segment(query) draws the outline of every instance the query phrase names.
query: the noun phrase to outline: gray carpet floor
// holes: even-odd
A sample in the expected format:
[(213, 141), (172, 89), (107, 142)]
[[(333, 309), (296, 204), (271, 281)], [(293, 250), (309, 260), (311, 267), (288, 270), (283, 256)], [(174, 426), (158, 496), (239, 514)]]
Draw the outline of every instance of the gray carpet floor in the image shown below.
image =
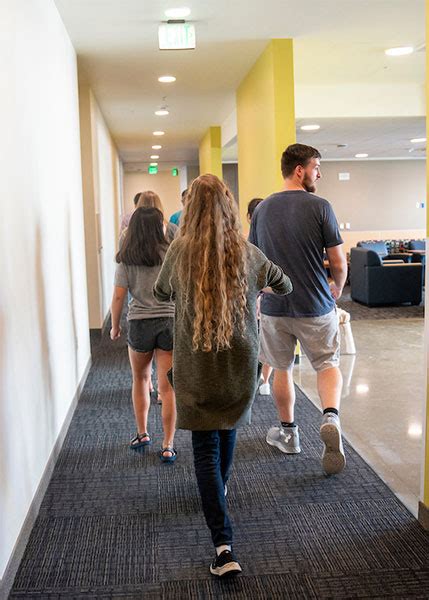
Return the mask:
[(342, 296), (337, 303), (338, 306), (351, 314), (351, 320), (366, 320), (370, 319), (379, 320), (388, 320), (401, 318), (424, 318), (424, 298), (419, 306), (403, 305), (389, 305), (377, 307), (369, 307), (363, 304), (353, 301), (350, 296), (350, 288), (346, 287)]
[(155, 444), (143, 453), (130, 450), (126, 444), (134, 428), (130, 397), (130, 374), (124, 341), (116, 345), (104, 338), (96, 344), (95, 359), (18, 572), (10, 599), (132, 599), (197, 600), (232, 599), (429, 598), (429, 535), (350, 446), (346, 445), (348, 463), (344, 474), (325, 478), (320, 467), (321, 444), (318, 435), (320, 414), (299, 389), (297, 417), (301, 430), (302, 455), (286, 456), (265, 444), (266, 429), (277, 420), (271, 398), (256, 397), (252, 426), (240, 431), (233, 474), (229, 484), (228, 503), (235, 530), (235, 549), (243, 568), (243, 575), (232, 581), (216, 581), (207, 570), (213, 551), (203, 517), (193, 471), (189, 432), (177, 433), (178, 461), (173, 465), (163, 465), (156, 454), (161, 440), (160, 406), (151, 406), (150, 428)]

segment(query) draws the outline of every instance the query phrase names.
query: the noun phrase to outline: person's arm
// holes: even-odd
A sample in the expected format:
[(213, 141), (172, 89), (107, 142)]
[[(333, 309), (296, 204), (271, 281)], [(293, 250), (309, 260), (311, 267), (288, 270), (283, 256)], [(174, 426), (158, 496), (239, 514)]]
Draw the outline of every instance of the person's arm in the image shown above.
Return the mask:
[(171, 279), (173, 267), (172, 262), (172, 256), (178, 252), (174, 250), (175, 246), (175, 242), (172, 242), (166, 253), (162, 266), (154, 286), (153, 291), (154, 297), (161, 302), (172, 302), (174, 299), (174, 291), (171, 284)]
[(253, 257), (251, 260), (262, 261), (259, 263), (261, 266), (259, 272), (258, 283), (263, 293), (274, 293), (280, 295), (287, 295), (293, 291), (293, 286), (289, 277), (285, 274), (281, 268), (266, 257), (261, 250), (254, 247), (252, 251)]
[(120, 320), (122, 312), (124, 300), (127, 292), (127, 288), (116, 286), (114, 288), (111, 306), (111, 319), (112, 325), (110, 333), (111, 340), (116, 340), (121, 336)]
[(330, 285), (332, 295), (335, 300), (339, 299), (342, 293), (347, 277), (347, 261), (344, 252), (343, 243), (329, 248), (326, 248), (329, 264), (330, 271), (333, 281)]
[(293, 290), (293, 286), (291, 281), (289, 277), (284, 273), (282, 269), (267, 259), (267, 266), (266, 264), (267, 271), (266, 280), (266, 284), (262, 290), (265, 293), (272, 293), (280, 295), (286, 295), (290, 294)]

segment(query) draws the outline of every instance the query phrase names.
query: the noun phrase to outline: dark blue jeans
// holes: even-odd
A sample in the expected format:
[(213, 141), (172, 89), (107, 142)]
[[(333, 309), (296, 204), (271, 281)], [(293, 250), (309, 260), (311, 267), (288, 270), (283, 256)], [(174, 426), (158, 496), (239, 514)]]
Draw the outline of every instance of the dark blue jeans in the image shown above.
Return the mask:
[(211, 532), (212, 539), (215, 546), (226, 544), (232, 544), (232, 529), (230, 520), (227, 513), (224, 487), (229, 477), (236, 440), (236, 430), (192, 431), (192, 440), (195, 471), (203, 507), (206, 522)]

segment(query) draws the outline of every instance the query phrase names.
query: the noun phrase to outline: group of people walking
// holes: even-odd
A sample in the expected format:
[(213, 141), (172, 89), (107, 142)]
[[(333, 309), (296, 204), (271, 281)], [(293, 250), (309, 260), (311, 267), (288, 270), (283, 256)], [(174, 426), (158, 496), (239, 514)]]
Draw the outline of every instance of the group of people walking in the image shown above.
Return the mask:
[[(152, 441), (147, 427), (150, 396), (152, 360), (156, 361), (159, 393), (162, 399), (163, 440), (159, 455), (162, 462), (174, 462), (179, 454), (173, 443), (175, 428), (191, 430), (195, 471), (205, 517), (216, 551), (210, 570), (216, 576), (236, 575), (242, 569), (232, 550), (233, 534), (227, 508), (227, 483), (233, 459), (237, 428), (250, 422), (251, 406), (259, 386), (262, 363), (266, 374), (274, 367), (273, 392), (279, 415), (279, 424), (268, 431), (266, 441), (286, 454), (300, 452), (299, 431), (294, 419), (295, 396), (292, 373), (296, 343), (298, 339), (317, 373), (318, 388), (324, 413), (320, 433), (324, 445), (322, 464), (326, 474), (338, 473), (346, 466), (338, 417), (342, 383), (339, 367), (339, 337), (335, 301), (341, 294), (347, 271), (338, 225), (329, 202), (315, 195), (315, 184), (320, 175), (320, 153), (312, 147), (294, 143), (282, 155), (281, 166), (285, 184), (283, 190), (258, 203), (252, 217), (249, 241), (242, 236), (237, 204), (228, 187), (213, 174), (202, 175), (193, 181), (185, 196), (179, 227), (165, 222), (160, 198), (151, 191), (138, 194), (136, 208), (120, 238), (113, 297), (111, 339), (117, 339), (121, 335), (120, 320), (124, 300), (129, 292), (128, 321), (128, 348), (133, 377), (132, 397), (138, 431), (129, 444), (134, 449), (150, 445)], [(323, 263), (324, 251), (328, 258), (333, 281), (329, 285)], [(260, 319), (256, 308), (260, 301)]]

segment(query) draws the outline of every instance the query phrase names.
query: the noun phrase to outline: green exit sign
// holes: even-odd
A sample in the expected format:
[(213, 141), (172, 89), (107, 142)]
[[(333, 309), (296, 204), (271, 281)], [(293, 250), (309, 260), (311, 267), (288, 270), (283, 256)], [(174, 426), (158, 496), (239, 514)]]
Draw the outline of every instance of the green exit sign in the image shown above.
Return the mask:
[(178, 168), (173, 168), (171, 171), (172, 176), (178, 176), (179, 170), (178, 172)]
[(149, 166), (148, 169), (148, 173), (151, 174), (157, 174), (158, 172), (158, 167), (156, 166)]
[(170, 50), (195, 49), (196, 45), (195, 25), (184, 22), (182, 23), (168, 23), (160, 25), (158, 30), (159, 44), (159, 50)]

